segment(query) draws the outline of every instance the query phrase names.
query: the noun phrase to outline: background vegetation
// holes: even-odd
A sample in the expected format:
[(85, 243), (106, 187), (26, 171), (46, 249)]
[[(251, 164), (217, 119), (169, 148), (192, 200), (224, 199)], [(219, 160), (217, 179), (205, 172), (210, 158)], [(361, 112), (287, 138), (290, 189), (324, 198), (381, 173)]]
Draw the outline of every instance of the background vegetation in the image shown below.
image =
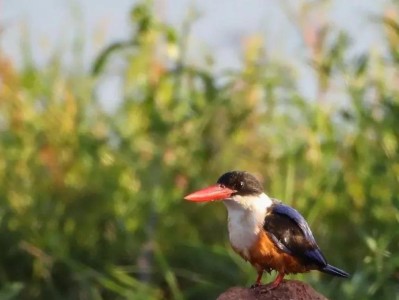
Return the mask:
[[(247, 39), (241, 69), (214, 75), (212, 60), (200, 67), (186, 63), (188, 28), (179, 31), (158, 21), (152, 12), (152, 6), (145, 1), (131, 11), (132, 39), (113, 44), (99, 54), (90, 74), (73, 62), (68, 68), (62, 65), (62, 55), (55, 55), (46, 66), (38, 66), (29, 57), (29, 47), (25, 47), (25, 60), (19, 70), (2, 54), (0, 58), (0, 241), (0, 299), (214, 299), (220, 292), (233, 285), (250, 285), (256, 276), (252, 269), (229, 249), (226, 232), (224, 205), (196, 205), (182, 201), (184, 194), (214, 182), (225, 170), (244, 169), (256, 173), (263, 181), (269, 194), (294, 206), (306, 217), (329, 261), (353, 274), (349, 280), (335, 279), (315, 272), (298, 276), (332, 299), (399, 299), (399, 37), (398, 6), (375, 20), (386, 40), (384, 51), (351, 56), (350, 36), (330, 26), (309, 32), (299, 23), (318, 87), (318, 99), (307, 99), (301, 93), (295, 67), (271, 59), (263, 48), (260, 38)], [(98, 101), (97, 88), (109, 75), (109, 68), (117, 60), (122, 66), (119, 75), (123, 77), (123, 100), (114, 112), (104, 111)], [(81, 57), (77, 46), (75, 56), (77, 63)]]

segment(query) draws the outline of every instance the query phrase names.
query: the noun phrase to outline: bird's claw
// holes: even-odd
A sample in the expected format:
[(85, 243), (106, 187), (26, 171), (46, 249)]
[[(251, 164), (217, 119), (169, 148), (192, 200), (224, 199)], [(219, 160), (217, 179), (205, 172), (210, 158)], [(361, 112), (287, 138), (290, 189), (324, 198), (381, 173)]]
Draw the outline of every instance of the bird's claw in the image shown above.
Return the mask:
[(253, 289), (254, 289), (258, 287), (262, 285), (258, 283), (255, 283), (251, 285), (250, 288)]
[(262, 285), (260, 289), (257, 291), (261, 294), (263, 294), (267, 293), (272, 290), (276, 288), (276, 287), (271, 284), (264, 284), (266, 285)]

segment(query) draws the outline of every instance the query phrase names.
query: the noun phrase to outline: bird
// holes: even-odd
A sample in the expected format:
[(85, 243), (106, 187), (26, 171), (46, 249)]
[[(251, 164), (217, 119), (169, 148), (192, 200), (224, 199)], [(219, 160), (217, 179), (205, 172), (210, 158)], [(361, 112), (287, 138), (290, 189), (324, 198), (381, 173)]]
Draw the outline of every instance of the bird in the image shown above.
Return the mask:
[(295, 209), (265, 194), (262, 186), (255, 176), (245, 171), (231, 171), (221, 175), (216, 184), (199, 190), (184, 197), (185, 200), (196, 202), (222, 201), (227, 208), (229, 240), (233, 250), (252, 265), (257, 270), (257, 277), (255, 282), (251, 287), (255, 288), (261, 286), (262, 275), (266, 272), (277, 271), (277, 275), (274, 281), (262, 286), (269, 290), (277, 288), (283, 280), (285, 275), (308, 272), (312, 270), (317, 270), (337, 277), (348, 278), (350, 274), (328, 263), (317, 243), (308, 224), (302, 215)]

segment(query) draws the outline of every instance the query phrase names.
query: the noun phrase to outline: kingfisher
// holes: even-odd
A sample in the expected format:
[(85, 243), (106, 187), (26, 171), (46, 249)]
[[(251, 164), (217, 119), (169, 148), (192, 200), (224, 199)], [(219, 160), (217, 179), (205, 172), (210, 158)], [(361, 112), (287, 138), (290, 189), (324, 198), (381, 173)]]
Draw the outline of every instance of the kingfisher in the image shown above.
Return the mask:
[(277, 288), (287, 274), (303, 273), (316, 270), (338, 277), (349, 278), (349, 273), (329, 264), (320, 249), (304, 217), (295, 209), (281, 202), (266, 195), (259, 181), (251, 174), (245, 171), (231, 171), (224, 174), (218, 179), (216, 184), (187, 195), (185, 199), (189, 201), (200, 202), (214, 201), (218, 200), (223, 201), (228, 213), (228, 225), (229, 239), (233, 250), (252, 265), (257, 271), (256, 283), (251, 287), (260, 286), (263, 272), (277, 271), (277, 276), (274, 281), (264, 286), (269, 290)]

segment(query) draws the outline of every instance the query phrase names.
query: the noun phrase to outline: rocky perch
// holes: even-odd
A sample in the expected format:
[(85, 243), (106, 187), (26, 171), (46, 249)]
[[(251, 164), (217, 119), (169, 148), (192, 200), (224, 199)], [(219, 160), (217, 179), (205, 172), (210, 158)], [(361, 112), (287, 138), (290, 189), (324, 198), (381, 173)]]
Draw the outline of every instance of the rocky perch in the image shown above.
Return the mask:
[(295, 300), (328, 300), (327, 298), (315, 291), (312, 287), (305, 283), (300, 281), (294, 280), (284, 280), (276, 289), (269, 291), (262, 286), (255, 288), (232, 287), (218, 297), (217, 300), (240, 300), (238, 299), (247, 300), (280, 300), (284, 299)]

